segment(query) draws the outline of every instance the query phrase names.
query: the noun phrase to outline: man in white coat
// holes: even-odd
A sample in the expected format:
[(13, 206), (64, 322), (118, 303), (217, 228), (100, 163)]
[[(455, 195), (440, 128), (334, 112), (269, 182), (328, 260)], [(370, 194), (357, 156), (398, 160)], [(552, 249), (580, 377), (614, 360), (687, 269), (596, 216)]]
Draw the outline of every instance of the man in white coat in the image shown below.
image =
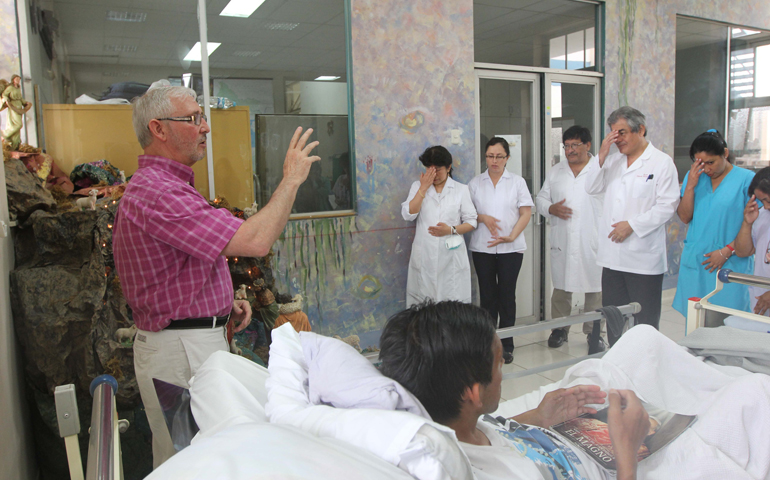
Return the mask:
[[(592, 136), (587, 128), (575, 124), (563, 133), (563, 147), (567, 161), (559, 162), (551, 168), (536, 199), (537, 211), (550, 222), (551, 277), (554, 289), (551, 299), (551, 318), (559, 318), (571, 315), (573, 293), (585, 293), (585, 311), (592, 311), (602, 307), (601, 280), (602, 269), (596, 263), (597, 243), (597, 222), (601, 215), (602, 195), (590, 195), (586, 192), (585, 183), (589, 171), (599, 169), (598, 160), (590, 154)], [(550, 348), (558, 348), (568, 341), (569, 326), (555, 329), (547, 341)], [(588, 335), (589, 353), (596, 353), (606, 349), (601, 336), (591, 339), (592, 323), (583, 323), (583, 332)]]
[[(673, 215), (679, 202), (679, 184), (676, 168), (670, 156), (656, 149), (646, 138), (647, 133), (644, 114), (628, 106), (613, 111), (607, 121), (611, 131), (603, 141), (598, 154), (599, 168), (588, 172), (586, 180), (586, 190), (590, 195), (605, 193), (602, 217), (599, 223), (597, 263), (602, 267), (602, 284), (603, 306), (623, 305), (633, 302), (639, 302), (643, 310), (635, 316), (636, 324), (646, 324), (659, 328), (663, 273), (667, 270), (665, 224)], [(614, 143), (620, 152), (610, 155), (610, 148)]]

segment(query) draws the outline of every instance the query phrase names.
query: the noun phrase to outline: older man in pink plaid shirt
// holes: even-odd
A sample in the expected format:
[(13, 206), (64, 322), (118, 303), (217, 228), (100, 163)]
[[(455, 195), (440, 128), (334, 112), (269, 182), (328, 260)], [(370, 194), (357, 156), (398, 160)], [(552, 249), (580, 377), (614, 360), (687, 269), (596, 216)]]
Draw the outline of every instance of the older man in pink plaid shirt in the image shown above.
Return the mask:
[(207, 134), (210, 130), (193, 90), (182, 87), (159, 87), (151, 89), (133, 104), (133, 126), (145, 154), (138, 158), (138, 169), (132, 178), (121, 201), (116, 220), (113, 241), (115, 262), (123, 290), (138, 330), (134, 345), (134, 362), (138, 384), (153, 436), (153, 462), (155, 468), (176, 453), (151, 379), (155, 378), (185, 388), (199, 366), (215, 351), (228, 349), (224, 326), (232, 320), (240, 331), (251, 321), (251, 310), (247, 300), (233, 300), (234, 291), (225, 256), (265, 256), (285, 226), (299, 186), (305, 181), (312, 163), (321, 158), (309, 155), (319, 142), (306, 143), (313, 129), (297, 129), (290, 143), (284, 165), (284, 176), (269, 203), (245, 222), (233, 216), (227, 210), (210, 207), (204, 197), (195, 189), (192, 165), (205, 157)]

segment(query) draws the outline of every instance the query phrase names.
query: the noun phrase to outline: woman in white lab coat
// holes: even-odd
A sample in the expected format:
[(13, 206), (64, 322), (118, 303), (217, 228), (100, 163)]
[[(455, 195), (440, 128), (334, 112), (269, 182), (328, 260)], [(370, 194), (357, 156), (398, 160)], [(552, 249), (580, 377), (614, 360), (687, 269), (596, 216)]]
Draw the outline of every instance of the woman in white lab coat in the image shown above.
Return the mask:
[(427, 169), (412, 185), (407, 199), (402, 205), (402, 217), (408, 221), (417, 220), (408, 273), (406, 302), (407, 308), (428, 299), (435, 301), (454, 300), (471, 303), (471, 276), (469, 262), (464, 240), (462, 235), (475, 229), (477, 215), (467, 187), (451, 179), (452, 157), (449, 151), (441, 146), (428, 147), (418, 159)]
[[(495, 322), (499, 319), (499, 329), (514, 326), (516, 317), (516, 301), (515, 296), (517, 279), (522, 264), (526, 243), (522, 234), (530, 218), (533, 201), (525, 180), (519, 175), (510, 172), (505, 168), (510, 156), (508, 141), (499, 137), (494, 137), (487, 143), (485, 156), (488, 169), (470, 181), (469, 186), (470, 194), (478, 213), (479, 228), (472, 234), (470, 246), (478, 279), (481, 307), (488, 311)], [(507, 365), (513, 361), (513, 338), (502, 339), (504, 360)]]

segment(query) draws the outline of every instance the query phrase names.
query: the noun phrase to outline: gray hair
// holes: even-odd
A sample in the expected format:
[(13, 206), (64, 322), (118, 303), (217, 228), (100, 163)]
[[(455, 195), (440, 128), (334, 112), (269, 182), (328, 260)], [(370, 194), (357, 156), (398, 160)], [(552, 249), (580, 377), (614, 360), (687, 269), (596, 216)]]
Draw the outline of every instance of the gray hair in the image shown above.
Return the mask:
[(647, 134), (646, 120), (645, 116), (641, 112), (634, 108), (629, 106), (623, 106), (612, 112), (607, 119), (607, 124), (611, 129), (613, 124), (617, 123), (620, 119), (624, 119), (628, 123), (629, 127), (633, 133), (638, 133), (642, 125), (646, 128), (644, 134), (645, 138)]
[(133, 99), (133, 116), (132, 120), (134, 129), (138, 140), (143, 149), (147, 147), (152, 143), (154, 139), (149, 129), (149, 122), (154, 119), (168, 117), (173, 115), (175, 108), (173, 100), (178, 99), (182, 99), (187, 96), (197, 99), (195, 91), (189, 88), (178, 86), (161, 86), (163, 87), (150, 88), (143, 96)]

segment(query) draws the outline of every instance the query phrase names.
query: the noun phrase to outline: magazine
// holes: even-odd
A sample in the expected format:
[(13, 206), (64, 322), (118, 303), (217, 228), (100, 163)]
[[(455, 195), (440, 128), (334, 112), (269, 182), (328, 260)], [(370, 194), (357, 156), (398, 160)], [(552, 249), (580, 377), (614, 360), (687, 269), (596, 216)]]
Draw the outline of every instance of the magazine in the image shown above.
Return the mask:
[[(595, 414), (584, 414), (571, 420), (550, 427), (550, 429), (558, 433), (566, 440), (584, 452), (608, 470), (616, 471), (615, 456), (611, 444), (607, 421), (608, 408), (604, 408)], [(693, 423), (696, 417), (671, 413), (646, 403), (641, 403), (649, 415), (650, 429), (637, 454), (637, 460), (641, 461), (665, 446), (678, 436)]]

